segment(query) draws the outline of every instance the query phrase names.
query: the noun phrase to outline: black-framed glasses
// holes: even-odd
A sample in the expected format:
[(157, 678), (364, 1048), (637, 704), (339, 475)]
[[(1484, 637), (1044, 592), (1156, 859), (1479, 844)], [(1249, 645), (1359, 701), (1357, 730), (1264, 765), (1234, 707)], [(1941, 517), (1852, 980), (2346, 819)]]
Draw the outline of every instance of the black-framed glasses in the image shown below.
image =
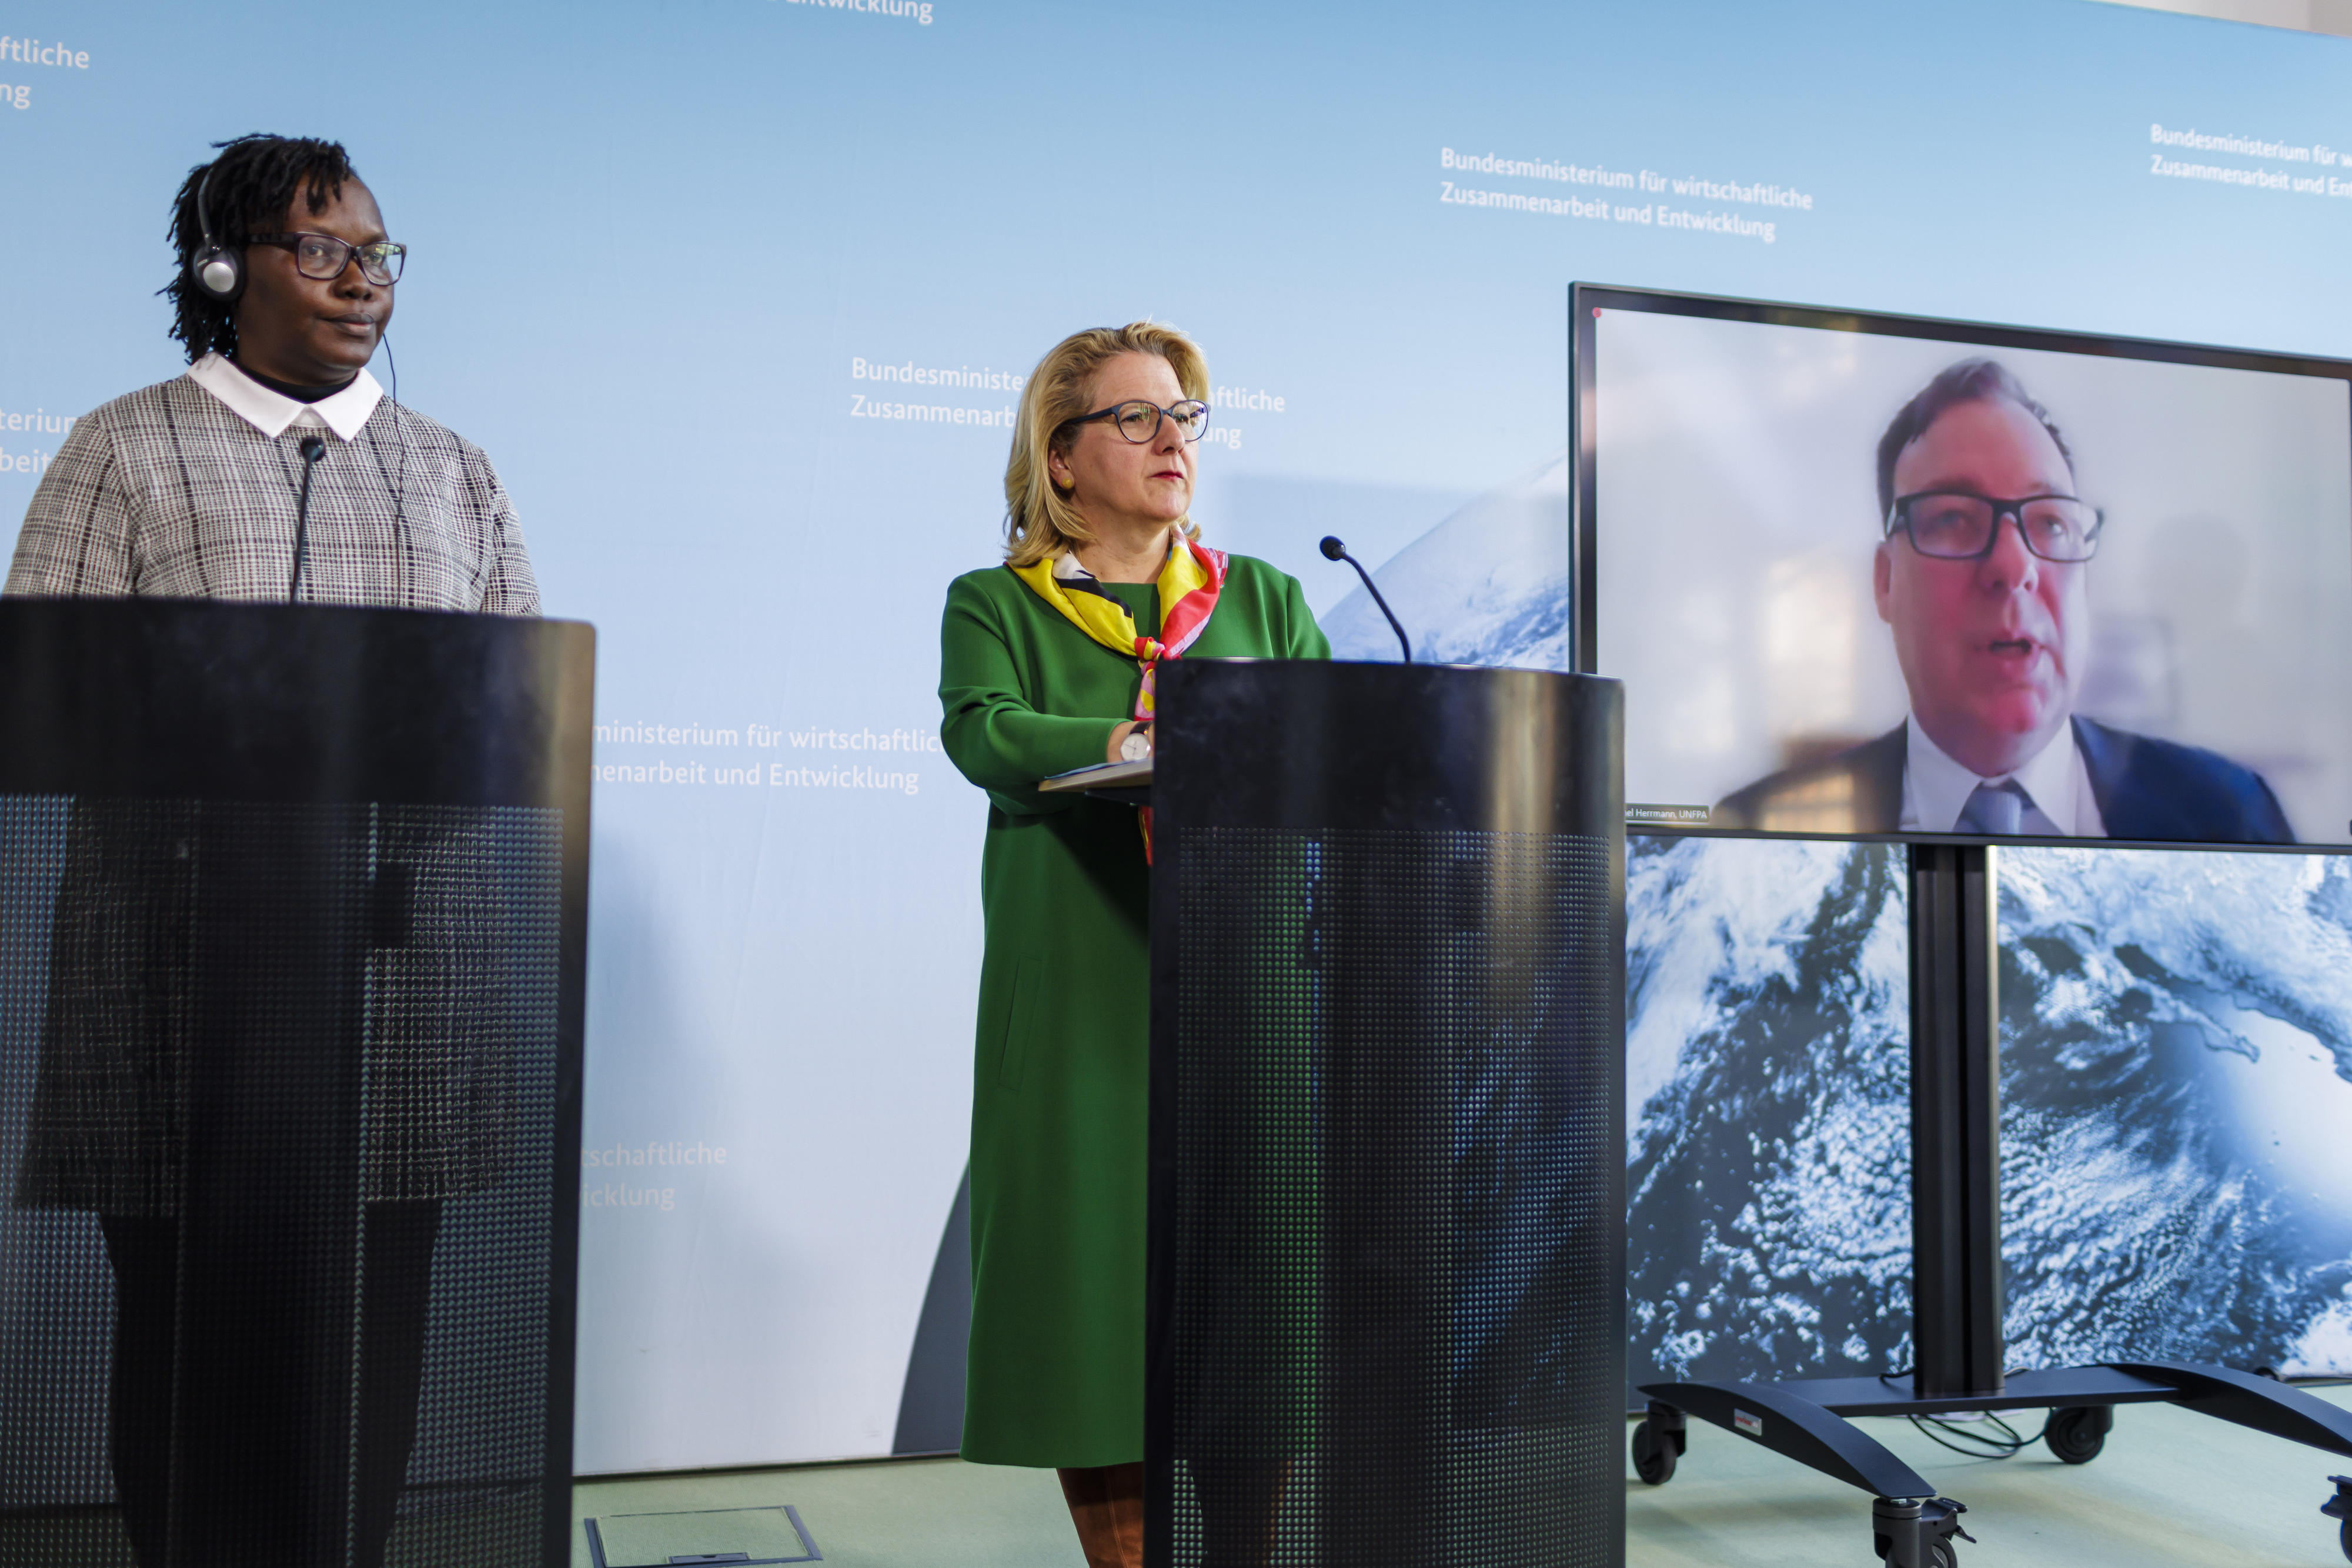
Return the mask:
[(1181, 401), (1164, 409), (1145, 400), (1132, 400), (1071, 419), (1066, 424), (1073, 427), (1091, 423), (1111, 420), (1121, 437), (1130, 444), (1142, 444), (1155, 439), (1163, 419), (1175, 423), (1185, 442), (1198, 442), (1208, 424), (1210, 405), (1197, 400)]
[(2032, 554), (2053, 563), (2075, 564), (2094, 557), (2104, 522), (2103, 513), (2074, 497), (2049, 494), (2001, 500), (1964, 491), (1928, 491), (1897, 497), (1886, 523), (1886, 536), (1904, 530), (1920, 555), (1941, 559), (1981, 559), (1991, 553), (2003, 517), (2015, 518), (2021, 540)]
[(389, 286), (399, 281), (404, 265), (405, 245), (389, 241), (378, 241), (356, 246), (333, 236), (310, 232), (253, 235), (250, 242), (291, 250), (300, 275), (318, 280), (332, 280), (340, 276), (356, 255), (363, 277), (378, 286)]

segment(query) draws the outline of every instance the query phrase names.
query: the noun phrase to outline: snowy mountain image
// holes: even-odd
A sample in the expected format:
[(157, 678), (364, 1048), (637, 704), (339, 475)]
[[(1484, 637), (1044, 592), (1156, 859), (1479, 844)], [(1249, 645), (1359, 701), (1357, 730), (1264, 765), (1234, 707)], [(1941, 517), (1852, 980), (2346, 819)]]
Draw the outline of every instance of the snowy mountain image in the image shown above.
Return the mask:
[(1910, 1200), (1906, 914), (1902, 852), (1875, 846), (1632, 839), (1628, 852), (1629, 1371), (1634, 1380), (1852, 1375), (1909, 1365)]
[[(1568, 459), (1563, 452), (1522, 477), (1472, 500), (1390, 559), (1373, 576), (1423, 662), (1564, 670), (1570, 668), (1568, 527)], [(1360, 587), (1320, 620), (1337, 659), (1393, 661), (1400, 655), (1394, 634)]]
[(2310, 1373), (2352, 1369), (2352, 865), (2335, 856), (2081, 850), (2002, 851), (2003, 1214), (2010, 1356), (2015, 1365), (2063, 1365), (2128, 1354)]
[[(2054, 1367), (2126, 1356), (2189, 1359), (2296, 1373), (2352, 1369), (2352, 866), (2332, 856), (2015, 848), (2000, 852), (2003, 1250), (2011, 1368)], [(1906, 852), (1885, 845), (1634, 838), (1628, 847), (1629, 1370), (1633, 1382), (1897, 1373), (1911, 1364)], [(1460, 508), (1374, 574), (1421, 653), (1433, 662), (1562, 669), (1569, 665), (1567, 466), (1564, 455)], [(1324, 618), (1338, 657), (1394, 659), (1394, 638), (1360, 591)]]

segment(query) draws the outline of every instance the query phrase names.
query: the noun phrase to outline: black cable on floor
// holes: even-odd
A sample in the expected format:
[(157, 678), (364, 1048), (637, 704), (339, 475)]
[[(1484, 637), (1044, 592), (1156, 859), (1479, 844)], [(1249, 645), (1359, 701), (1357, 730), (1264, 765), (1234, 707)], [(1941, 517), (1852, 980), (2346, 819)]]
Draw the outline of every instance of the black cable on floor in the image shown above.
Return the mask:
[[(1980, 1421), (1960, 1424), (1931, 1416), (1912, 1416), (1907, 1418), (1916, 1428), (1929, 1438), (1950, 1450), (1970, 1457), (1998, 1459), (2008, 1458), (2042, 1439), (2048, 1427), (2046, 1418), (2042, 1428), (2029, 1437), (2021, 1434), (1999, 1415), (1987, 1413)], [(1999, 1436), (1977, 1428), (1989, 1426), (1999, 1429)]]

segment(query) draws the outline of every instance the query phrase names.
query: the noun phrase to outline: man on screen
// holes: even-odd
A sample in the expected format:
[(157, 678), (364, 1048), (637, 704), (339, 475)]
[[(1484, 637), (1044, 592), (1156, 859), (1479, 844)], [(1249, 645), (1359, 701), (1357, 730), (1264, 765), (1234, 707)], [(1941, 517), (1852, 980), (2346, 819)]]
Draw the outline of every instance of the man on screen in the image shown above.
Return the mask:
[(2048, 413), (2000, 363), (1975, 358), (1948, 367), (1898, 413), (1877, 446), (1877, 489), (1884, 530), (1873, 561), (1874, 606), (1890, 631), (1911, 704), (1906, 723), (1874, 741), (1750, 785), (1716, 806), (1714, 824), (1783, 831), (1885, 831), (2288, 843), (2294, 835), (2271, 789), (2258, 775), (2210, 751), (2119, 731), (2074, 713), (2091, 638), (2087, 576), (2104, 519), (2077, 497), (2071, 453)]

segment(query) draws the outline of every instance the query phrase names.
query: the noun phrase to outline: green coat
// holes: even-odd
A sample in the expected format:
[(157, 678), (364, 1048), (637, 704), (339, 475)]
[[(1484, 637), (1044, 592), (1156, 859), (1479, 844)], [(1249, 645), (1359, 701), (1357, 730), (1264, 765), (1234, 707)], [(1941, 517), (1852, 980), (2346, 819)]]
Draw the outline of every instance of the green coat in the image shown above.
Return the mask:
[[(1036, 791), (1043, 777), (1104, 761), (1110, 731), (1131, 715), (1140, 675), (1137, 663), (1094, 642), (1003, 567), (968, 573), (950, 585), (942, 631), (942, 738), (947, 756), (990, 800), (982, 880), (986, 937), (980, 991), (971, 1167), (972, 1303), (962, 1456), (971, 1461), (1045, 1467), (1090, 1467), (1140, 1461), (1143, 1437), (1149, 982), (1147, 862), (1133, 807)], [(1213, 617), (1187, 657), (1328, 657), (1328, 647), (1294, 580), (1257, 560), (1234, 556)], [(1157, 632), (1156, 588), (1108, 584), (1143, 626)]]

